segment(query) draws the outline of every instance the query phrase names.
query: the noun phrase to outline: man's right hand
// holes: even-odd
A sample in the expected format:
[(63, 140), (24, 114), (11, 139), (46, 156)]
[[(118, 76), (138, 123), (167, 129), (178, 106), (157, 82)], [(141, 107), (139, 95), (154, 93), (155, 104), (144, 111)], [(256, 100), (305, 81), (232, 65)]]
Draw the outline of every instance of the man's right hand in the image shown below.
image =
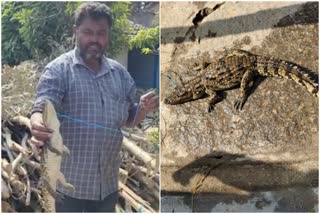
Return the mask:
[(31, 138), (31, 142), (37, 146), (38, 147), (42, 147), (44, 143), (45, 142), (49, 140), (52, 136), (52, 132), (54, 131), (48, 129), (44, 124), (43, 121), (42, 113), (36, 112), (34, 113), (33, 113), (30, 119), (31, 125), (31, 133), (33, 137)]

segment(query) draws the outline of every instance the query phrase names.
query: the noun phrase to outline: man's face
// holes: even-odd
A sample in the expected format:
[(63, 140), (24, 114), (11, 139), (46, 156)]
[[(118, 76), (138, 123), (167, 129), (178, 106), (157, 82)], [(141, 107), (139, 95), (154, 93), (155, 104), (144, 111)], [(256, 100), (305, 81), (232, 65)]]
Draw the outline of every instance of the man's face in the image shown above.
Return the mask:
[(109, 30), (108, 21), (103, 18), (96, 20), (89, 18), (85, 18), (79, 27), (74, 27), (74, 32), (76, 36), (76, 44), (80, 51), (80, 55), (82, 56), (84, 60), (96, 60), (101, 58), (105, 51), (108, 45), (109, 35)]

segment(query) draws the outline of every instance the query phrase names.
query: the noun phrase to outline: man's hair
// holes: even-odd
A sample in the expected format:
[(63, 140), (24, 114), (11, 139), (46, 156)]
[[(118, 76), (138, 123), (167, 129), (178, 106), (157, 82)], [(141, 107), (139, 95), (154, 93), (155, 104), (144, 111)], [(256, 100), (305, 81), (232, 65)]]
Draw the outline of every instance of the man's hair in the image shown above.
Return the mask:
[(109, 28), (111, 28), (113, 20), (112, 19), (112, 12), (110, 8), (107, 5), (99, 3), (93, 2), (85, 2), (87, 3), (82, 3), (77, 9), (75, 13), (75, 25), (78, 27), (82, 23), (85, 18), (90, 18), (96, 20), (98, 20), (102, 18), (106, 19), (108, 22)]

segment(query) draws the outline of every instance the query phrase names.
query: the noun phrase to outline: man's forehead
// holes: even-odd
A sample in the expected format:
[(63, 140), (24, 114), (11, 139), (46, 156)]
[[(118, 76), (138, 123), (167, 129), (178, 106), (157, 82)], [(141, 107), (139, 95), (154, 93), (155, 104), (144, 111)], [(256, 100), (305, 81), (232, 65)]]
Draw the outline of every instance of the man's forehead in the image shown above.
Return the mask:
[(109, 28), (108, 21), (104, 18), (100, 18), (96, 19), (89, 17), (88, 17), (84, 19), (79, 26), (79, 28), (87, 28), (91, 29), (92, 28), (96, 28), (98, 27), (100, 29), (107, 29)]

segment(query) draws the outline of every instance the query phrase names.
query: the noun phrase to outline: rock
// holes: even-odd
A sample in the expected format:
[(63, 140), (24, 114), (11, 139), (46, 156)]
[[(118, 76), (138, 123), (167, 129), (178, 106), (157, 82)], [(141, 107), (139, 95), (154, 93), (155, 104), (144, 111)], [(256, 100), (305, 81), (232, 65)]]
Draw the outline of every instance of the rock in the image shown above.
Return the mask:
[[(184, 104), (172, 106), (163, 103), (163, 99), (171, 92), (173, 87), (166, 78), (162, 75), (161, 88), (161, 132), (162, 139), (161, 152), (162, 166), (161, 170), (162, 190), (168, 192), (191, 192), (201, 177), (208, 175), (197, 192), (213, 192), (239, 194), (244, 191), (251, 191), (262, 188), (269, 191), (274, 189), (300, 186), (318, 186), (318, 99), (314, 97), (303, 88), (291, 81), (273, 78), (268, 78), (261, 82), (247, 101), (242, 111), (236, 112), (233, 108), (233, 104), (239, 93), (238, 89), (227, 91), (227, 98), (216, 106), (214, 112), (206, 113), (206, 98)], [(315, 72), (318, 72), (318, 2), (312, 2), (239, 2), (227, 2), (203, 19), (197, 28), (193, 26), (192, 20), (201, 8), (213, 8), (216, 2), (204, 2), (200, 4), (189, 2), (167, 2), (161, 4), (161, 39), (162, 45), (161, 52), (162, 72), (171, 77), (179, 84), (179, 75), (185, 80), (191, 79), (199, 71), (191, 70), (197, 65), (212, 61), (223, 53), (224, 49), (241, 48), (257, 54), (267, 55), (297, 63)], [(250, 158), (251, 161), (234, 166), (233, 161), (224, 157), (238, 157), (245, 158), (259, 155), (259, 159)], [(200, 169), (204, 166), (218, 168), (207, 174)], [(177, 151), (187, 151), (184, 156), (176, 155)], [(214, 158), (217, 152), (222, 154), (220, 159)], [(252, 180), (245, 176), (254, 176)], [(188, 182), (184, 181), (189, 176)]]

